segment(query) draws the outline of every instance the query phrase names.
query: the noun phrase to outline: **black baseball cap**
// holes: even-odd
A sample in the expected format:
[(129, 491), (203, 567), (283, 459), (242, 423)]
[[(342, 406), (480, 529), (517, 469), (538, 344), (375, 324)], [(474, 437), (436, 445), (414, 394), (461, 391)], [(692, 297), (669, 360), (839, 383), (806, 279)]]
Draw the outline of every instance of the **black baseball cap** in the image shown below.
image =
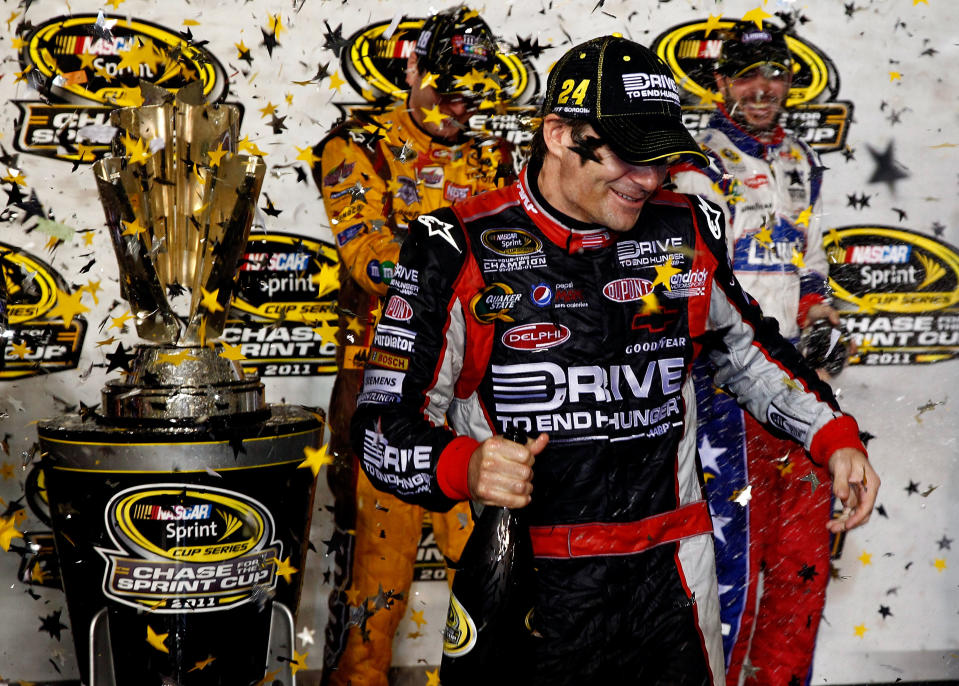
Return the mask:
[(414, 48), (421, 73), (427, 71), (436, 75), (436, 89), (440, 92), (452, 92), (467, 90), (457, 85), (458, 78), (467, 75), (474, 69), (480, 72), (490, 72), (496, 61), (496, 42), (492, 31), (478, 13), (461, 4), (425, 19)]
[(720, 56), (716, 64), (716, 72), (731, 78), (740, 76), (754, 69), (761, 68), (767, 71), (768, 75), (783, 74), (791, 74), (793, 61), (786, 41), (784, 29), (764, 21), (761, 29), (753, 21), (738, 21), (721, 35), (723, 40)]
[(682, 122), (679, 92), (669, 67), (649, 49), (637, 43), (618, 36), (605, 36), (590, 40), (574, 47), (561, 57), (550, 72), (541, 113), (544, 117), (552, 112), (566, 118), (587, 120), (610, 148), (623, 160), (632, 164), (666, 164), (668, 158), (677, 155), (687, 155), (698, 166), (707, 166), (708, 160)]

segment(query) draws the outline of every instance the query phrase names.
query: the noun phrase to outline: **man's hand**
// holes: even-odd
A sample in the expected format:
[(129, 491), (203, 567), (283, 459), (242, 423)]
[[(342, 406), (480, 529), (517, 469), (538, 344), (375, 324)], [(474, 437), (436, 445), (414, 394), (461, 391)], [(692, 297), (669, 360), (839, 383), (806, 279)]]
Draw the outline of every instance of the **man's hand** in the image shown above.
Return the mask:
[(827, 320), (834, 326), (838, 327), (841, 323), (838, 311), (829, 305), (821, 302), (810, 306), (808, 310), (805, 318), (801, 326), (805, 328), (820, 320)]
[(850, 530), (867, 522), (874, 507), (880, 483), (880, 479), (863, 453), (855, 448), (844, 448), (834, 452), (829, 459), (828, 465), (833, 483), (833, 494), (845, 505), (841, 517), (829, 521), (827, 528), (834, 533)]
[(512, 508), (523, 508), (531, 501), (533, 469), (534, 458), (547, 446), (549, 436), (542, 432), (535, 440), (527, 440), (526, 446), (515, 443), (500, 436), (494, 436), (486, 440), (476, 448), (470, 458), (468, 470), (468, 486), (472, 497), (484, 505), (502, 506)]
[[(832, 326), (839, 327), (841, 324), (839, 312), (827, 303), (817, 303), (810, 306), (801, 327), (804, 328), (810, 326), (816, 322), (822, 320), (828, 320)], [(857, 353), (858, 349), (853, 339), (847, 338), (847, 359)], [(821, 380), (827, 383), (831, 381), (832, 376), (823, 369), (816, 369), (817, 374)]]

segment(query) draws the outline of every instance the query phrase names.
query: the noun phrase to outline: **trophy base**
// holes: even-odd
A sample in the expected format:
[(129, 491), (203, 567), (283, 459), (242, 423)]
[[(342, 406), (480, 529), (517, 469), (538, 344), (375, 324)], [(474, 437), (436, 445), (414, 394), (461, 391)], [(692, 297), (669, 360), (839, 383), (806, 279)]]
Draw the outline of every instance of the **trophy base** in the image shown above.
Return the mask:
[(135, 348), (134, 360), (126, 380), (109, 380), (101, 393), (101, 414), (97, 421), (112, 425), (184, 425), (211, 424), (234, 425), (241, 423), (266, 421), (271, 413), (265, 401), (264, 386), (256, 377), (247, 379), (237, 362), (224, 358), (210, 347), (182, 347), (171, 345), (150, 346), (140, 345)]

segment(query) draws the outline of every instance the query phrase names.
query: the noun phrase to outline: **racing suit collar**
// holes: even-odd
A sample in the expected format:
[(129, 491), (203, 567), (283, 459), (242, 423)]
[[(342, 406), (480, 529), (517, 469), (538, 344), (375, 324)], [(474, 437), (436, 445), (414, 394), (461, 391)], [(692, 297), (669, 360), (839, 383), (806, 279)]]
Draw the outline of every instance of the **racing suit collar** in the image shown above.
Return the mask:
[(782, 143), (786, 135), (785, 131), (781, 126), (777, 125), (770, 143), (763, 142), (739, 126), (728, 113), (723, 104), (719, 103), (707, 126), (717, 129), (726, 134), (739, 150), (753, 157), (764, 158), (767, 149), (774, 149)]
[(529, 212), (530, 217), (548, 239), (571, 254), (579, 253), (585, 250), (603, 248), (617, 241), (617, 233), (597, 224), (583, 222), (558, 211), (547, 202), (538, 187), (537, 180), (542, 164), (540, 160), (533, 160), (521, 171), (518, 183), (521, 197), (526, 205), (526, 199), (531, 203), (533, 211)]

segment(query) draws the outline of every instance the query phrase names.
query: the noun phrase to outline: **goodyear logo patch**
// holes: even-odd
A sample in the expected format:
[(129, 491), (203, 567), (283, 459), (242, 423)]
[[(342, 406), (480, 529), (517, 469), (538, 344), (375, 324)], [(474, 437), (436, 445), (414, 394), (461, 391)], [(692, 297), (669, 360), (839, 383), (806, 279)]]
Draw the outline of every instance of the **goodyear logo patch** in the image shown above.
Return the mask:
[[(853, 113), (852, 102), (838, 100), (839, 77), (835, 66), (823, 51), (796, 35), (786, 34), (786, 42), (794, 59), (792, 86), (787, 101), (788, 110), (782, 126), (821, 152), (843, 148)], [(678, 25), (659, 35), (650, 48), (669, 65), (681, 90), (684, 124), (694, 135), (706, 127), (715, 106), (709, 103), (723, 99), (715, 91), (713, 67), (722, 47), (721, 32), (733, 26), (733, 21), (721, 20), (707, 36), (707, 21), (703, 19)]]
[(4, 282), (9, 334), (0, 338), (0, 380), (7, 380), (73, 369), (77, 367), (88, 323), (79, 313), (87, 308), (82, 302), (84, 292), (70, 291), (65, 280), (45, 262), (13, 246), (0, 243), (0, 277)]
[(124, 490), (113, 497), (107, 505), (107, 530), (116, 549), (96, 549), (107, 562), (103, 585), (104, 594), (123, 604), (156, 612), (191, 612), (223, 610), (250, 602), (256, 588), (275, 588), (277, 564), (282, 556), (282, 543), (274, 539), (273, 517), (260, 502), (236, 492), (187, 484), (150, 484)]
[(824, 247), (830, 262), (830, 282), (846, 329), (859, 346), (858, 363), (883, 365), (931, 363), (959, 356), (959, 254), (955, 248), (926, 235), (893, 227), (864, 225), (844, 227), (830, 231), (824, 239)]

